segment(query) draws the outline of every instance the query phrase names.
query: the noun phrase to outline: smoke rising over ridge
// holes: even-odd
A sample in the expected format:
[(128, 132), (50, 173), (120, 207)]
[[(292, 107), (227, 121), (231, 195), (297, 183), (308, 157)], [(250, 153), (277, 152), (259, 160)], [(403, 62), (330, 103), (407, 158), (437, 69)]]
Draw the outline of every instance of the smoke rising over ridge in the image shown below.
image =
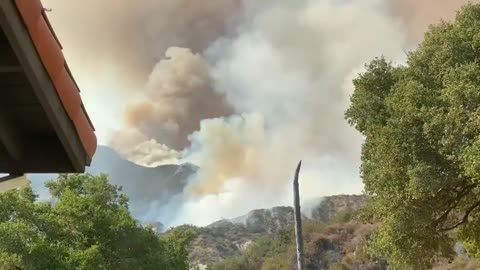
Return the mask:
[[(222, 217), (232, 212), (231, 205), (243, 205), (243, 211), (257, 207), (268, 207), (270, 203), (290, 204), (290, 183), (295, 162), (301, 159), (307, 160), (301, 182), (305, 200), (328, 194), (360, 192), (361, 186), (355, 175), (359, 162), (361, 137), (352, 130), (343, 119), (343, 113), (349, 98), (349, 91), (345, 87), (353, 72), (373, 57), (383, 54), (395, 59), (405, 43), (405, 36), (399, 24), (386, 13), (380, 12), (384, 7), (376, 1), (351, 2), (339, 5), (333, 1), (305, 1), (293, 5), (288, 1), (277, 1), (267, 7), (259, 10), (241, 27), (242, 31), (233, 38), (220, 40), (207, 50), (206, 55), (212, 64), (211, 71), (216, 83), (216, 90), (224, 94), (236, 111), (243, 113), (241, 117), (230, 117), (203, 121), (200, 130), (192, 135), (193, 148), (186, 158), (194, 157), (201, 170), (186, 189), (187, 200), (195, 201), (184, 211), (198, 213), (206, 202), (216, 196), (220, 201), (215, 202), (215, 207), (225, 207)], [(256, 198), (246, 204), (244, 198), (244, 192)], [(179, 222), (193, 222), (187, 217)], [(371, 31), (372, 26), (376, 26), (376, 32)]]
[(160, 142), (179, 150), (183, 149), (188, 146), (187, 136), (199, 128), (201, 120), (226, 115), (231, 113), (229, 105), (225, 103), (222, 95), (217, 93), (213, 90), (213, 80), (210, 76), (207, 64), (199, 54), (194, 54), (188, 49), (172, 47), (166, 51), (166, 58), (157, 63), (149, 77), (145, 93), (147, 100), (128, 108), (126, 116), (127, 126), (136, 128), (148, 136), (156, 139)]
[[(131, 82), (135, 89), (127, 91), (126, 97), (116, 118), (116, 131), (110, 133), (109, 143), (124, 156), (140, 164), (153, 166), (164, 163), (189, 161), (199, 166), (201, 170), (189, 182), (182, 195), (173, 202), (180, 209), (173, 220), (159, 220), (169, 225), (187, 222), (201, 225), (223, 217), (232, 217), (254, 208), (291, 203), (290, 183), (295, 165), (299, 159), (306, 160), (300, 185), (304, 200), (337, 193), (358, 193), (363, 189), (358, 174), (361, 136), (348, 126), (343, 117), (352, 90), (351, 79), (363, 69), (363, 64), (380, 54), (401, 63), (405, 58), (403, 50), (413, 48), (429, 25), (442, 18), (449, 19), (465, 1), (355, 0), (296, 1), (280, 0), (258, 1), (251, 0), (207, 1), (177, 0), (130, 2), (122, 1), (117, 7), (110, 1), (89, 1), (75, 4), (79, 10), (73, 13), (73, 7), (62, 17), (56, 13), (67, 8), (63, 1), (49, 0), (45, 4), (54, 9), (50, 17), (59, 16), (54, 21), (71, 21), (62, 28), (78, 29), (76, 33), (59, 33), (60, 39), (72, 44), (72, 51), (78, 48), (77, 56), (85, 53), (87, 59), (76, 59), (77, 69), (95, 69), (93, 63), (101, 62), (114, 67), (115, 79)], [(93, 19), (84, 26), (74, 23), (71, 17), (84, 16)], [(153, 207), (149, 216), (155, 216), (157, 209)]]
[[(193, 54), (201, 53), (215, 40), (222, 36), (227, 35), (243, 9), (241, 0), (202, 1), (182, 0), (167, 0), (163, 1), (149, 0), (136, 1), (124, 0), (88, 0), (82, 1), (60, 0), (42, 0), (44, 6), (52, 10), (48, 15), (62, 43), (69, 64), (84, 95), (86, 106), (97, 126), (104, 127), (96, 130), (101, 142), (110, 143), (111, 131), (119, 128), (119, 120), (126, 104), (137, 103), (145, 99), (145, 85), (156, 64), (165, 57), (166, 51), (171, 47), (188, 47)], [(106, 102), (110, 106), (103, 106)]]

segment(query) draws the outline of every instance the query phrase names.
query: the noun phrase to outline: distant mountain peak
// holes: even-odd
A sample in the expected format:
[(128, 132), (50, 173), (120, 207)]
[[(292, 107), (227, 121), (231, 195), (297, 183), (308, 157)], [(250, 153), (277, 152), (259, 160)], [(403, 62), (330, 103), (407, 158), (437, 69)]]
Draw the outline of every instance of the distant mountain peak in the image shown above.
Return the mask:
[[(232, 224), (241, 225), (250, 232), (274, 233), (280, 229), (293, 225), (293, 208), (289, 206), (277, 206), (272, 208), (262, 209), (255, 209), (250, 211), (246, 214), (241, 216), (229, 219), (225, 219), (218, 221), (206, 226), (208, 228), (216, 228), (224, 226), (228, 226)], [(311, 216), (304, 215), (304, 219), (310, 219), (316, 221), (327, 223), (339, 213), (358, 209), (366, 203), (368, 199), (365, 195), (336, 195), (334, 196), (330, 196), (319, 199), (317, 205), (314, 206), (312, 210)]]

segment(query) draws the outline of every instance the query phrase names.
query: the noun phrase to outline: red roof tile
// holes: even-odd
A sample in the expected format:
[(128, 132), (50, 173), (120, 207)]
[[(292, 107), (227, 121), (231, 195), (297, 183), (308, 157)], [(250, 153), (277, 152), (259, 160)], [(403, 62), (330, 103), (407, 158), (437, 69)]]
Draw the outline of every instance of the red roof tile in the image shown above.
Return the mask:
[(56, 89), (58, 95), (63, 104), (64, 108), (75, 127), (77, 133), (88, 156), (92, 158), (97, 146), (97, 140), (94, 132), (94, 128), (84, 107), (80, 96), (78, 87), (69, 70), (62, 52), (62, 48), (47, 18), (40, 0), (14, 0), (27, 28), (31, 38), (38, 53)]

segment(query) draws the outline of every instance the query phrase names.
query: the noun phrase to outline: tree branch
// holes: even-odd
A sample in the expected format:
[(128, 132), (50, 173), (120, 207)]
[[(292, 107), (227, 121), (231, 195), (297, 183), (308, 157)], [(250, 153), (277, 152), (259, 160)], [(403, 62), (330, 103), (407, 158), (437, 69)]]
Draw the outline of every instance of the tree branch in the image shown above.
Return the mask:
[(468, 209), (467, 210), (464, 215), (460, 222), (445, 228), (441, 228), (440, 231), (443, 232), (452, 230), (458, 227), (463, 224), (467, 223), (468, 221), (469, 216), (471, 212), (480, 206), (480, 201), (479, 201), (474, 204)]
[(455, 209), (464, 197), (470, 193), (470, 192), (477, 186), (473, 184), (465, 186), (461, 191), (456, 191), (457, 195), (451, 200), (447, 203), (448, 209), (439, 217), (432, 223), (433, 227), (438, 227), (438, 225), (446, 221), (449, 215), (453, 209)]

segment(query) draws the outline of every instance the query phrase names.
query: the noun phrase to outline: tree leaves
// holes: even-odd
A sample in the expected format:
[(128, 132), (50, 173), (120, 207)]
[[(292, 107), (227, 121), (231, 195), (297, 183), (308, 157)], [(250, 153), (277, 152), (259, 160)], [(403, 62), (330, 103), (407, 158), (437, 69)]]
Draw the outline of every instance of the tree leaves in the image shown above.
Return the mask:
[(54, 203), (36, 202), (36, 197), (30, 188), (18, 191), (10, 191), (0, 195), (0, 269), (7, 269), (82, 269), (173, 269), (188, 269), (187, 254), (176, 252), (183, 249), (193, 237), (187, 239), (176, 235), (171, 235), (168, 240), (160, 239), (151, 229), (142, 227), (131, 216), (127, 207), (128, 200), (118, 187), (109, 184), (106, 175), (95, 176), (87, 175), (60, 175), (58, 180), (47, 183)]
[(370, 244), (374, 253), (387, 257), (392, 266), (399, 269), (429, 269), (438, 256), (448, 257), (452, 254), (453, 236), (449, 231), (455, 230), (473, 255), (480, 257), (480, 226), (473, 221), (478, 219), (480, 214), (480, 104), (480, 4), (470, 4), (463, 8), (453, 24), (444, 22), (432, 27), (417, 50), (409, 54), (407, 65), (395, 67), (382, 58), (374, 59), (367, 67), (367, 71), (354, 80), (355, 91), (351, 98), (352, 104), (345, 114), (348, 121), (367, 137), (362, 149), (361, 172), (367, 194), (373, 196), (365, 216), (375, 219), (380, 219), (384, 222)]

